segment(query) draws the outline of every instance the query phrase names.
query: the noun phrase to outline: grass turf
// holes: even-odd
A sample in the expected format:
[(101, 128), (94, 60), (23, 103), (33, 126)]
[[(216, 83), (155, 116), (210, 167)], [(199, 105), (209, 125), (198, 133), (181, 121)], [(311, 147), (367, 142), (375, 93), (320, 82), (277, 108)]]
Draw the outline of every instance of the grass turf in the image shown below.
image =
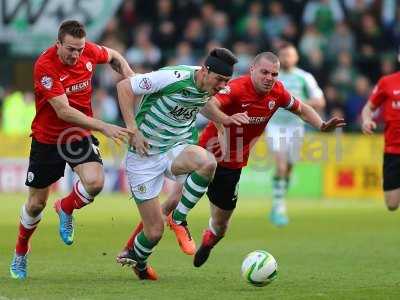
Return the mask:
[[(207, 263), (202, 268), (193, 268), (192, 258), (181, 253), (171, 232), (167, 228), (162, 239), (149, 261), (161, 278), (156, 282), (139, 281), (128, 268), (123, 268), (115, 263), (115, 257), (138, 219), (136, 207), (125, 195), (103, 195), (97, 198), (95, 204), (76, 213), (76, 228), (75, 243), (71, 246), (65, 246), (58, 237), (58, 218), (51, 207), (56, 195), (51, 196), (42, 221), (32, 240), (32, 251), (29, 257), (29, 278), (21, 282), (10, 278), (8, 269), (15, 243), (19, 210), (26, 195), (1, 194), (0, 243), (0, 300), (15, 299), (203, 299), (297, 299), (400, 299), (400, 267), (399, 252), (400, 236), (398, 232), (400, 221), (398, 213), (388, 213), (381, 202), (367, 200), (359, 201), (327, 200), (319, 202), (294, 200), (288, 203), (291, 221), (287, 228), (275, 228), (267, 221), (267, 213), (270, 205), (266, 200), (240, 199), (228, 234), (213, 251)], [(273, 254), (278, 261), (279, 271), (277, 280), (267, 287), (260, 288), (247, 285), (240, 276), (241, 263), (246, 254), (257, 249), (264, 249)], [(189, 218), (189, 224), (196, 241), (200, 243), (202, 230), (208, 223), (208, 204), (205, 198), (192, 212)]]

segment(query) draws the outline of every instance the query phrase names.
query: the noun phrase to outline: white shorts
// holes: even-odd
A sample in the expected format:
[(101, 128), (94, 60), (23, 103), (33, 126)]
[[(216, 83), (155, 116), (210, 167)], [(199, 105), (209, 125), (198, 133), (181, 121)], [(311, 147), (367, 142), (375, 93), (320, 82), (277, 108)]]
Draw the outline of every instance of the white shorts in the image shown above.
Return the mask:
[(285, 153), (289, 162), (295, 162), (299, 160), (300, 156), (300, 151), (303, 143), (305, 130), (303, 125), (297, 126), (286, 126), (282, 125), (268, 124), (266, 130), (265, 137), (270, 151), (274, 152)]
[(137, 203), (157, 197), (161, 192), (164, 182), (164, 176), (165, 176), (175, 181), (182, 183), (186, 180), (187, 174), (180, 175), (176, 176), (171, 173), (171, 166), (176, 157), (189, 145), (186, 144), (184, 145), (179, 145), (164, 153), (144, 157), (132, 152), (128, 152), (126, 159), (126, 170), (128, 182), (132, 195)]

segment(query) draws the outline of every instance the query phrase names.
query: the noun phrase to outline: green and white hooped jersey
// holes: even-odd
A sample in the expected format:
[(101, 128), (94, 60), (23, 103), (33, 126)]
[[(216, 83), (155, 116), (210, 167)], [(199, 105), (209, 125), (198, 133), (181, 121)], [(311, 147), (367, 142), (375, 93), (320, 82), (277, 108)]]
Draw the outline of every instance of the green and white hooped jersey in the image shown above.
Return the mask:
[[(197, 131), (195, 127), (195, 123), (196, 115), (207, 102), (209, 98), (209, 94), (197, 89), (194, 78), (195, 72), (201, 67), (183, 66), (176, 66), (172, 67), (166, 67), (156, 71), (144, 74), (139, 74), (130, 78), (131, 86), (134, 94), (143, 96), (140, 102), (136, 108), (136, 122), (138, 127), (150, 145), (149, 155), (163, 153), (178, 145), (185, 144), (193, 144), (197, 143)], [(134, 152), (134, 148), (128, 150)]]
[[(323, 96), (323, 93), (312, 74), (309, 73), (299, 68), (295, 68), (287, 73), (283, 70), (280, 71), (278, 78), (284, 85), (287, 90), (295, 97), (305, 102), (310, 99), (315, 98), (319, 98)], [(297, 116), (284, 109), (279, 109), (272, 117), (269, 122), (269, 124), (281, 125), (290, 126), (299, 126), (304, 125), (304, 122)]]

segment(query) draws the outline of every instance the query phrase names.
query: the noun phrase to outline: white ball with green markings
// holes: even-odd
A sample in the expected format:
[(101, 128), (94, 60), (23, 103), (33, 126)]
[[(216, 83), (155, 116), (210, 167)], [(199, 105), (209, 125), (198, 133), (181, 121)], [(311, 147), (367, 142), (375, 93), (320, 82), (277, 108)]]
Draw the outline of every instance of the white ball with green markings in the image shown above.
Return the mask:
[(245, 258), (242, 264), (241, 271), (242, 277), (249, 283), (256, 286), (264, 286), (272, 282), (277, 276), (278, 268), (277, 263), (275, 259), (271, 254), (266, 251), (261, 250), (257, 250), (248, 254)]

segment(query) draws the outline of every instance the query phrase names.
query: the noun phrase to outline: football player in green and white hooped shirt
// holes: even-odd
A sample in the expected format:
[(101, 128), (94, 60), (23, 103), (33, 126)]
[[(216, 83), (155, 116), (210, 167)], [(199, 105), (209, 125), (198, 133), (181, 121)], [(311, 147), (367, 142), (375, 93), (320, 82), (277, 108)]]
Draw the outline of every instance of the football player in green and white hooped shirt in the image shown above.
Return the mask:
[[(288, 221), (285, 198), (288, 188), (289, 180), (294, 163), (298, 160), (304, 136), (304, 123), (301, 119), (286, 111), (279, 109), (270, 120), (267, 126), (265, 135), (270, 151), (273, 152), (275, 164), (275, 174), (273, 178), (272, 189), (272, 209), (270, 215), (270, 219), (272, 223), (278, 226), (282, 226), (287, 225)], [(291, 43), (284, 43), (280, 48), (278, 54), (281, 64), (281, 69), (278, 78), (293, 96), (305, 102), (315, 109), (320, 111), (325, 105), (325, 101), (322, 90), (319, 87), (313, 75), (297, 67), (296, 67), (299, 57), (296, 49)]]
[(184, 184), (182, 196), (177, 208), (168, 217), (168, 223), (177, 235), (183, 236), (184, 240), (181, 245), (182, 250), (189, 255), (195, 254), (196, 246), (187, 229), (186, 216), (205, 192), (214, 174), (217, 164), (213, 155), (201, 147), (196, 145), (198, 139), (193, 132), (196, 115), (199, 111), (213, 121), (227, 125), (248, 123), (249, 119), (246, 113), (240, 113), (230, 116), (223, 113), (214, 102), (207, 101), (220, 90), (224, 88), (232, 75), (234, 65), (237, 61), (236, 57), (226, 48), (217, 48), (212, 50), (201, 67), (180, 66), (163, 68), (157, 71), (145, 74), (139, 74), (122, 81), (117, 85), (118, 95), (121, 111), (127, 128), (135, 132), (130, 141), (130, 146), (126, 160), (126, 168), (129, 185), (142, 219), (143, 225), (134, 237), (133, 246), (120, 254), (117, 258), (118, 263), (131, 265), (140, 279), (156, 280), (157, 276), (152, 268), (147, 265), (147, 259), (162, 236), (164, 228), (164, 222), (158, 197), (163, 185), (165, 176)]

